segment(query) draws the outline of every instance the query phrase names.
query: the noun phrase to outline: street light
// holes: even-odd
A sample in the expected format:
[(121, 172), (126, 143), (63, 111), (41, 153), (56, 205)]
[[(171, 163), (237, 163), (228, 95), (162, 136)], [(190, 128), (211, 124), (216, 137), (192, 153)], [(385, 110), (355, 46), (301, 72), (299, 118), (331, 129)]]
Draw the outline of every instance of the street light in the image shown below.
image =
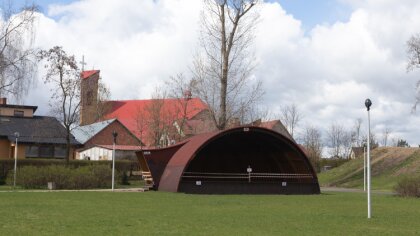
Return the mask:
[(16, 180), (17, 164), (17, 159), (18, 147), (18, 143), (19, 133), (17, 132), (14, 133), (15, 139), (15, 151), (14, 156), (15, 160), (14, 165), (14, 181), (13, 188), (17, 187), (16, 186)]
[(252, 169), (250, 165), (249, 165), (247, 169), (249, 184), (251, 181), (251, 175)]
[(115, 131), (112, 132), (113, 140), (113, 144), (112, 161), (112, 191), (114, 191), (115, 173), (115, 148), (116, 140), (118, 135), (119, 134)]
[(368, 117), (368, 129), (367, 148), (367, 191), (368, 211), (368, 219), (372, 218), (371, 217), (371, 175), (370, 170), (371, 172), (370, 159), (370, 108), (372, 104), (371, 100), (370, 99), (366, 99), (365, 101), (365, 105), (367, 109)]

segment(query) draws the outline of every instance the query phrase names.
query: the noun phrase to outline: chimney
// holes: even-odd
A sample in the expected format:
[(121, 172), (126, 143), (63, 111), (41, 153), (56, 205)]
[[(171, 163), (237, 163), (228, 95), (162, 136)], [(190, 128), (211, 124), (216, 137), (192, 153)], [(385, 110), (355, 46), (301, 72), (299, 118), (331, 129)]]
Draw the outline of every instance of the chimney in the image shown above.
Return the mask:
[(7, 105), (7, 98), (3, 97), (1, 98), (0, 99), (0, 105)]

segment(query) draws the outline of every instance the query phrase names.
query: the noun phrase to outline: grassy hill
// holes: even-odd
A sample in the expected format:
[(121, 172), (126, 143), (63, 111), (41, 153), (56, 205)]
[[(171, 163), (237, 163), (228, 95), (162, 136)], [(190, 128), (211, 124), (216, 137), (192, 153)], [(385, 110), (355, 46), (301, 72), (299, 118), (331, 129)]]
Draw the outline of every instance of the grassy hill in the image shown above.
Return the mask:
[[(372, 179), (371, 183), (372, 189), (381, 190), (392, 190), (398, 180), (405, 176), (416, 175), (420, 175), (420, 148), (381, 147), (375, 149), (371, 151)], [(363, 188), (363, 155), (342, 165), (329, 171), (319, 174), (318, 176), (321, 186), (331, 186), (353, 188)]]

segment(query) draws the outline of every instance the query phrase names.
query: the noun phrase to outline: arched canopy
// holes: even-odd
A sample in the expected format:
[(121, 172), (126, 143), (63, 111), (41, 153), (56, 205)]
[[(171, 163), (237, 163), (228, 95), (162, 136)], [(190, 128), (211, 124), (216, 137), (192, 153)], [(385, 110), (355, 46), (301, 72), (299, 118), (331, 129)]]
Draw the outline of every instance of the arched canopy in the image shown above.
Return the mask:
[(170, 159), (166, 166), (159, 183), (159, 190), (174, 192), (207, 193), (274, 193), (301, 194), (319, 193), (319, 186), (316, 174), (304, 152), (296, 143), (283, 135), (268, 129), (257, 127), (239, 127), (223, 131), (195, 136), (181, 146)]

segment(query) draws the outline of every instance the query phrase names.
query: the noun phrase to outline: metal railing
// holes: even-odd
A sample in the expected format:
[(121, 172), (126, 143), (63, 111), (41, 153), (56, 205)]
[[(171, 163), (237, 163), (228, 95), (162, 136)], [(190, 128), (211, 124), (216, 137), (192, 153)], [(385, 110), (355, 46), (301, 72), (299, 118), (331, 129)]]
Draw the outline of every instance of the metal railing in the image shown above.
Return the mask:
[(311, 174), (287, 173), (220, 173), (198, 172), (184, 172), (182, 178), (188, 180), (188, 179), (203, 180), (249, 180), (247, 181), (256, 180), (270, 180), (291, 179), (312, 179), (315, 177)]

